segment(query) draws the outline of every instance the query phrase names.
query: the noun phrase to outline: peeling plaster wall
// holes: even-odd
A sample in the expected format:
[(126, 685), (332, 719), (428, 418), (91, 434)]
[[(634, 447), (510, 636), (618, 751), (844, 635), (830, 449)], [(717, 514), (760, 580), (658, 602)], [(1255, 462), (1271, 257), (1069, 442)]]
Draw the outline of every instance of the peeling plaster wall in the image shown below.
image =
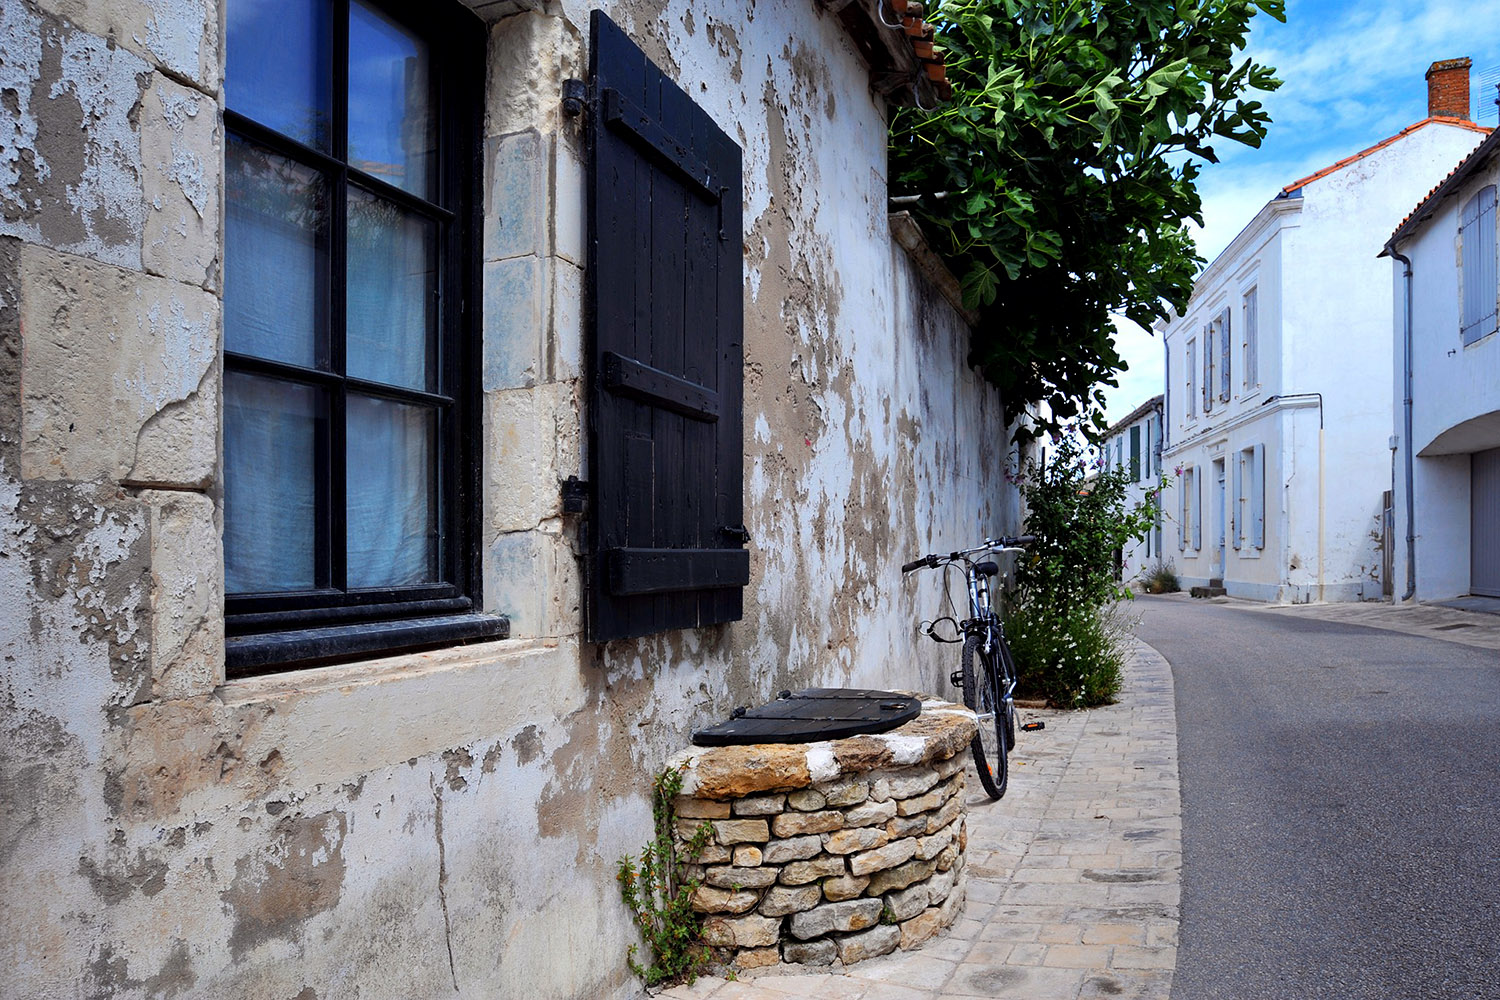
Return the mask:
[(1018, 499), (1001, 478), (1007, 453), (999, 399), (965, 364), (967, 328), (888, 235), (883, 109), (842, 29), (804, 0), (737, 6), (614, 2), (609, 12), (745, 149), (746, 263), (745, 480), (753, 568), (743, 622), (597, 647), (582, 643), (577, 524), (560, 512), (556, 480), (588, 473), (583, 441), (583, 138), (557, 108), (561, 79), (585, 75), (586, 4), (473, 3), (491, 23), (483, 252), (484, 604), (512, 618), (512, 640), (224, 683), (219, 476), (222, 222), (221, 13), (215, 0), (0, 0), (0, 200), (0, 602), (0, 876), (0, 997), (630, 997), (639, 992), (623, 961), (633, 934), (613, 880), (615, 861), (649, 836), (648, 778), (701, 724), (790, 685), (914, 686), (944, 696), (953, 657), (914, 632), (939, 605), (935, 576), (899, 577), (902, 560), (1019, 527)]

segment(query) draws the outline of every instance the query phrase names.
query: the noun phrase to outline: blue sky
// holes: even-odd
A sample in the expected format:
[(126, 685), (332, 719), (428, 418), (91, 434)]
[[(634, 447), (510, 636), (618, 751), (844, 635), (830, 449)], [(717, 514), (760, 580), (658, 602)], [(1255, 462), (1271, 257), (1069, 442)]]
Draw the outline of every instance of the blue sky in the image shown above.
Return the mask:
[[(1259, 150), (1224, 141), (1215, 145), (1221, 163), (1205, 165), (1198, 182), (1204, 205), (1204, 228), (1195, 234), (1200, 254), (1211, 261), (1282, 186), (1375, 143), (1427, 116), (1425, 70), (1434, 60), (1471, 57), (1471, 88), (1479, 122), (1496, 124), (1495, 90), (1482, 80), (1500, 70), (1500, 0), (1373, 0), (1357, 3), (1338, 0), (1289, 0), (1284, 25), (1260, 14), (1255, 18), (1247, 54), (1276, 68), (1283, 87), (1261, 98), (1273, 117), (1269, 135)], [(1131, 369), (1119, 375), (1120, 388), (1107, 391), (1107, 418), (1113, 422), (1162, 389), (1162, 351), (1159, 339), (1122, 320), (1118, 343)]]

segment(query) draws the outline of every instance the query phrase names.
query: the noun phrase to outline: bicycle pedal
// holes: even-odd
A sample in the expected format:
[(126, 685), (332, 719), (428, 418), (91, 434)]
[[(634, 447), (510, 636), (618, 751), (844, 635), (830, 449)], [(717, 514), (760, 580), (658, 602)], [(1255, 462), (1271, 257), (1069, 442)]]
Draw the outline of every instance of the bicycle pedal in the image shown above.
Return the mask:
[(955, 686), (962, 687), (962, 670), (950, 672), (950, 683)]
[(1045, 721), (1033, 721), (1024, 724), (1020, 727), (1022, 731), (1031, 732), (1037, 731), (1045, 729)]

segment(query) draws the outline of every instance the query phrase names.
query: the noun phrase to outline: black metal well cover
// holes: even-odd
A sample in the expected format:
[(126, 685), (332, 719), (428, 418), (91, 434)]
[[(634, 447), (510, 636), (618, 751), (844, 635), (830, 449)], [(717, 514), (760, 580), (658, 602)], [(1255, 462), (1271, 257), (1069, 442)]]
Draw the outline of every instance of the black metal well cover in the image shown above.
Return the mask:
[(920, 698), (885, 691), (841, 688), (811, 688), (793, 692), (783, 692), (776, 700), (756, 708), (736, 709), (730, 720), (693, 733), (693, 744), (700, 746), (722, 746), (773, 743), (805, 743), (889, 731), (918, 716), (922, 710)]

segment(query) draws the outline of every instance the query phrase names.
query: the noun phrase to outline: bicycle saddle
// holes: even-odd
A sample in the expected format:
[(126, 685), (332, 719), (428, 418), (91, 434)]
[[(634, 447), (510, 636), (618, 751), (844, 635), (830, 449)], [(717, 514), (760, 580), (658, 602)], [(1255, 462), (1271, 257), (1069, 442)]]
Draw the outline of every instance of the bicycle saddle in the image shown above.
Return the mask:
[(978, 574), (991, 577), (996, 576), (999, 572), (999, 568), (997, 563), (993, 561), (985, 561), (975, 565), (975, 570)]

